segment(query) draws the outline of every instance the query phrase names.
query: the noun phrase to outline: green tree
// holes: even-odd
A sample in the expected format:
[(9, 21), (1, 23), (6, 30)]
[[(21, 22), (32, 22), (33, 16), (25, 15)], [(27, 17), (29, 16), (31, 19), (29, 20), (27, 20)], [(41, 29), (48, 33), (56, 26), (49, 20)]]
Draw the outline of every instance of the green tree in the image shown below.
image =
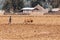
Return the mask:
[(17, 10), (15, 9), (19, 10), (24, 6), (23, 3), (23, 1), (21, 0), (6, 0), (4, 6), (3, 5), (3, 10), (7, 11), (8, 13), (12, 7), (14, 12), (15, 11)]

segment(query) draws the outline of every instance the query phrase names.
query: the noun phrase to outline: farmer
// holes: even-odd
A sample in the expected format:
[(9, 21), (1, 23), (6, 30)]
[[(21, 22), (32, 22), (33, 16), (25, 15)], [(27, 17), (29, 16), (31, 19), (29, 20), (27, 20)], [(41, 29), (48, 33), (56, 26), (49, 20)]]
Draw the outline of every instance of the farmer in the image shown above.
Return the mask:
[(11, 15), (9, 18), (9, 24), (11, 24)]

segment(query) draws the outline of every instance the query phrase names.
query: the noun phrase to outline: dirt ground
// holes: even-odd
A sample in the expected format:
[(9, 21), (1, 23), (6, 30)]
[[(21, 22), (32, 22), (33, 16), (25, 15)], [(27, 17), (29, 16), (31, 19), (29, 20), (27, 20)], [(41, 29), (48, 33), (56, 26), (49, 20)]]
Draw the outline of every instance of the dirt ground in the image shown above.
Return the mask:
[(1, 23), (0, 28), (0, 40), (60, 40), (60, 25), (42, 25), (28, 24), (4, 24), (2, 25)]

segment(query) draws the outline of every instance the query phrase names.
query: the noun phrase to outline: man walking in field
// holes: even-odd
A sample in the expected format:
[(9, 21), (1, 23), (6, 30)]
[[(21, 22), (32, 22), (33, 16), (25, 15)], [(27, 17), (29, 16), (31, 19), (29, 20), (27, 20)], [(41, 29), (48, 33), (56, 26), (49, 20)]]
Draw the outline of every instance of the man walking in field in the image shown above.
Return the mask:
[(9, 24), (11, 24), (11, 15), (9, 18)]

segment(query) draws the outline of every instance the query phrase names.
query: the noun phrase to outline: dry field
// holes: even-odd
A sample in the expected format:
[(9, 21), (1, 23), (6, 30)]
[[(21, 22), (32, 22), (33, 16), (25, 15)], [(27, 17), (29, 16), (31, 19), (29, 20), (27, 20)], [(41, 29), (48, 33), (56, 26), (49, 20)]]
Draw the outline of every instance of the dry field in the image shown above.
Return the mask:
[[(60, 24), (59, 23), (60, 23), (60, 16), (59, 15), (55, 15), (53, 16), (53, 15), (49, 15), (47, 16), (45, 15), (45, 16), (12, 16), (12, 23), (11, 24), (8, 24), (8, 19), (9, 19), (9, 16), (7, 16), (7, 17), (6, 16), (3, 17), (3, 19), (5, 19), (5, 21), (7, 21), (7, 23), (5, 22), (5, 23), (2, 23), (3, 22), (2, 20), (0, 21), (1, 23), (0, 23), (0, 40), (60, 40)], [(30, 22), (31, 20), (33, 20), (33, 22)], [(4, 18), (4, 17), (6, 17), (6, 18)], [(30, 21), (29, 19), (31, 19)], [(1, 16), (0, 16), (1, 19)], [(28, 20), (27, 19), (28, 18)], [(24, 19), (26, 19), (24, 20)], [(23, 20), (22, 19), (23, 19)], [(26, 21), (25, 21), (26, 20)], [(2, 21), (2, 22), (1, 21)], [(15, 22), (16, 21), (16, 22)], [(2, 24), (1, 23), (2, 23)]]

